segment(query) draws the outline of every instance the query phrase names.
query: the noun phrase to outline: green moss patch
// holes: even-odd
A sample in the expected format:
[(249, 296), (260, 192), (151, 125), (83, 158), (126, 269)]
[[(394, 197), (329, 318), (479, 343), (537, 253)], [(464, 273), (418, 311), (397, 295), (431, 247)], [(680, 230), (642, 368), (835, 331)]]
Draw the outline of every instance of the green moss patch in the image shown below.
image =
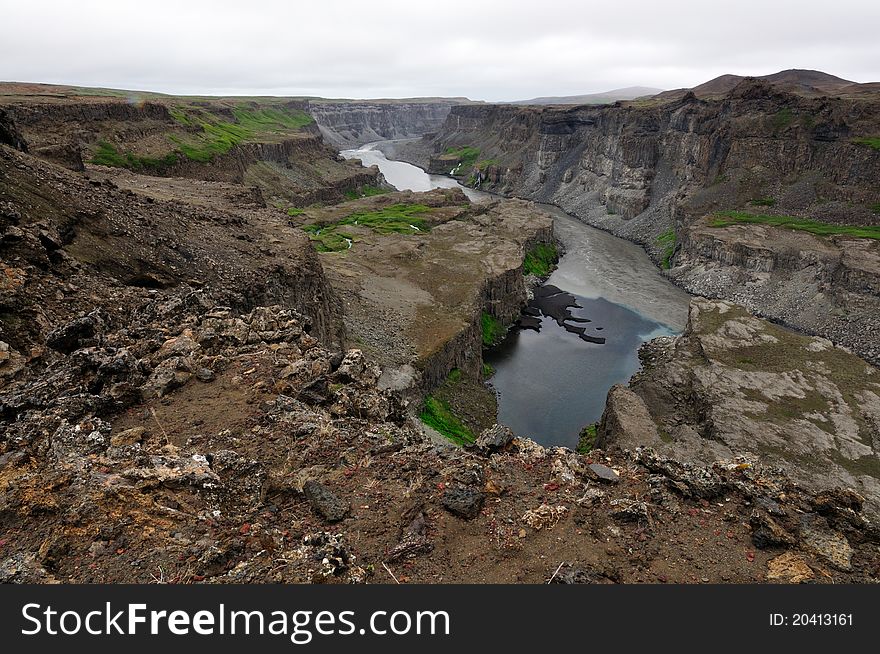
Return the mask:
[(526, 254), (523, 265), (523, 273), (526, 275), (531, 274), (540, 277), (545, 277), (549, 275), (558, 260), (558, 252), (557, 248), (554, 244), (540, 243), (529, 250)]
[(671, 228), (664, 232), (657, 237), (656, 242), (662, 249), (661, 257), (661, 267), (668, 270), (671, 266), (671, 262), (676, 246), (676, 237), (674, 229)]
[(807, 232), (819, 236), (828, 236), (841, 235), (862, 238), (880, 239), (880, 226), (857, 226), (828, 224), (808, 219), (790, 216), (775, 216), (734, 211), (725, 211), (714, 214), (709, 223), (711, 227), (720, 228), (738, 224), (760, 224)]
[(453, 412), (447, 403), (432, 396), (427, 396), (420, 417), (421, 421), (437, 431), (451, 441), (459, 445), (469, 444), (475, 442), (475, 436), (461, 421)]
[(594, 449), (597, 436), (598, 423), (594, 423), (584, 427), (579, 434), (579, 439), (576, 451), (581, 454), (587, 454)]
[(880, 136), (873, 137), (861, 137), (853, 139), (853, 143), (869, 147), (875, 150), (880, 150)]
[(484, 311), (481, 315), (482, 343), (484, 347), (492, 347), (502, 340), (506, 332), (503, 324), (496, 318), (490, 314)]
[(771, 207), (776, 205), (776, 199), (771, 197), (765, 197), (763, 198), (757, 198), (749, 201), (749, 204), (755, 206), (764, 206)]
[(161, 157), (149, 157), (136, 155), (130, 152), (120, 153), (113, 144), (106, 141), (100, 141), (97, 149), (90, 163), (107, 166), (126, 168), (137, 171), (147, 170), (152, 171), (161, 170), (172, 166), (178, 162), (178, 156), (175, 152), (171, 152)]

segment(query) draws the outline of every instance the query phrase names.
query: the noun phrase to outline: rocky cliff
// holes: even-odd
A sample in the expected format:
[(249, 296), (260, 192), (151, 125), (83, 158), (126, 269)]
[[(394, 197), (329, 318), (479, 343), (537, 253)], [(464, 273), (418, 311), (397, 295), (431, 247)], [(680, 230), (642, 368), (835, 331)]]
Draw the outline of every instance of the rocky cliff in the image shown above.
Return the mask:
[(805, 336), (753, 316), (741, 307), (728, 302), (695, 298), (691, 305), (688, 325), (681, 337), (656, 339), (644, 345), (641, 355), (643, 368), (626, 387), (613, 388), (598, 433), (597, 443), (601, 448), (613, 444), (625, 447), (647, 445), (680, 459), (705, 462), (734, 455), (751, 455), (755, 461), (780, 465), (803, 485), (820, 491), (840, 485), (853, 489), (866, 498), (872, 513), (880, 514), (880, 371), (823, 338)]
[[(639, 243), (689, 289), (706, 294), (732, 292), (734, 284), (716, 286), (706, 268), (727, 268), (730, 279), (744, 280), (743, 272), (756, 262), (729, 256), (733, 248), (744, 252), (749, 246), (705, 222), (705, 218), (730, 209), (758, 215), (789, 216), (821, 224), (851, 227), (880, 224), (880, 153), (871, 138), (880, 132), (880, 105), (871, 95), (860, 98), (806, 97), (778, 90), (766, 82), (746, 78), (720, 99), (702, 100), (689, 93), (672, 100), (637, 101), (604, 107), (543, 108), (496, 105), (454, 107), (438, 135), (398, 146), (394, 154), (437, 172), (451, 172), (484, 189), (556, 204), (586, 222)], [(824, 237), (802, 250), (792, 249), (787, 230), (767, 225), (761, 233), (764, 248), (788, 249), (788, 255), (775, 257), (774, 270), (802, 271), (784, 280), (790, 299), (778, 301), (759, 288), (750, 293), (749, 306), (761, 313), (858, 348), (862, 355), (876, 357), (876, 285), (861, 274), (846, 273), (847, 267), (827, 266), (817, 276), (809, 274), (813, 253), (824, 249)], [(785, 304), (816, 301), (848, 316), (850, 325), (806, 319)], [(833, 244), (842, 258), (859, 259), (861, 251), (874, 252), (872, 247), (853, 239)], [(708, 245), (714, 230), (727, 246)], [(752, 239), (759, 231), (745, 228), (736, 233)], [(826, 288), (835, 289), (826, 298), (818, 295)], [(703, 226), (698, 239), (692, 226)]]
[(4, 133), (14, 129), (18, 141), (27, 143), (32, 154), (80, 172), (90, 163), (162, 177), (186, 177), (199, 180), (245, 183), (261, 189), (265, 194), (301, 206), (319, 202), (339, 202), (349, 192), (380, 183), (377, 169), (362, 169), (356, 164), (336, 159), (336, 152), (327, 146), (315, 121), (307, 114), (308, 102), (289, 99), (261, 102), (222, 98), (194, 101), (164, 96), (136, 102), (116, 96), (83, 96), (72, 90), (69, 96), (15, 94), (14, 84), (9, 95), (0, 94)]
[(436, 132), (443, 124), (455, 100), (444, 99), (435, 101), (338, 101), (312, 101), (309, 105), (309, 111), (316, 121), (326, 142), (339, 149), (351, 148), (375, 141), (419, 137)]

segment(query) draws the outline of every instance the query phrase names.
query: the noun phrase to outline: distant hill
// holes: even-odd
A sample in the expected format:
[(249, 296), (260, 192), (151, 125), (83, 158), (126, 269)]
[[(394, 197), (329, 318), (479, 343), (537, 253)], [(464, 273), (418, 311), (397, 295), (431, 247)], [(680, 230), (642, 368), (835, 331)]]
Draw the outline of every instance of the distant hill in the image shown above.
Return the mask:
[(623, 100), (631, 100), (645, 96), (652, 96), (661, 92), (661, 89), (637, 86), (633, 86), (604, 92), (572, 96), (558, 96), (540, 97), (527, 100), (514, 101), (510, 104), (533, 105), (557, 105), (602, 104), (609, 104)]
[[(866, 93), (877, 93), (877, 83), (861, 84), (816, 70), (791, 69), (754, 78), (768, 82), (780, 90), (807, 96), (823, 96), (860, 95)], [(672, 99), (680, 97), (689, 91), (693, 92), (697, 97), (707, 99), (719, 97), (727, 94), (747, 77), (739, 75), (726, 74), (689, 89), (678, 89), (662, 92), (656, 97), (664, 99)]]

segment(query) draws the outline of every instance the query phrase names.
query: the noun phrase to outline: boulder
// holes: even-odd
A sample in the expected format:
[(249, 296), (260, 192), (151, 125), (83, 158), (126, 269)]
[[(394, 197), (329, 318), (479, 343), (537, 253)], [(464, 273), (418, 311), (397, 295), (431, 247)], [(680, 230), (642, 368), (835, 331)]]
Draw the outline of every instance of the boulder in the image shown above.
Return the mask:
[(350, 504), (340, 498), (323, 484), (313, 480), (307, 480), (303, 486), (303, 492), (313, 509), (328, 522), (338, 522), (345, 518), (348, 514), (350, 510)]
[(658, 430), (643, 399), (624, 385), (615, 385), (609, 391), (606, 402), (606, 406), (597, 430), (595, 448), (605, 449), (612, 444), (631, 449), (641, 445), (653, 445), (660, 442)]

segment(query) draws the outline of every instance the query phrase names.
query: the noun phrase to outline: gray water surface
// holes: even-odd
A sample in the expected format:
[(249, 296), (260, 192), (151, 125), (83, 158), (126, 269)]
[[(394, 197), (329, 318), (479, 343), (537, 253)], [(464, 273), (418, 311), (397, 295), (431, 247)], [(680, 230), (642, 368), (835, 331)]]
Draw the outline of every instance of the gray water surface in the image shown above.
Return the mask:
[[(554, 232), (566, 251), (547, 283), (571, 294), (579, 307), (571, 308), (571, 315), (586, 322), (588, 335), (605, 338), (605, 344), (589, 343), (545, 315), (540, 318), (540, 331), (513, 328), (504, 342), (483, 357), (496, 369), (491, 383), (498, 393), (499, 422), (511, 428), (517, 435), (529, 437), (542, 444), (576, 447), (581, 428), (600, 419), (608, 390), (616, 383), (626, 383), (639, 368), (638, 349), (642, 343), (658, 336), (679, 333), (686, 323), (689, 295), (668, 282), (639, 246), (589, 226), (551, 205), (537, 205), (554, 217)], [(428, 174), (412, 164), (389, 160), (371, 143), (357, 149), (342, 151), (344, 157), (360, 159), (365, 166), (377, 165), (388, 182), (400, 190), (426, 191), (435, 188), (461, 187), (473, 201), (487, 198), (491, 195), (462, 187), (454, 179)]]

